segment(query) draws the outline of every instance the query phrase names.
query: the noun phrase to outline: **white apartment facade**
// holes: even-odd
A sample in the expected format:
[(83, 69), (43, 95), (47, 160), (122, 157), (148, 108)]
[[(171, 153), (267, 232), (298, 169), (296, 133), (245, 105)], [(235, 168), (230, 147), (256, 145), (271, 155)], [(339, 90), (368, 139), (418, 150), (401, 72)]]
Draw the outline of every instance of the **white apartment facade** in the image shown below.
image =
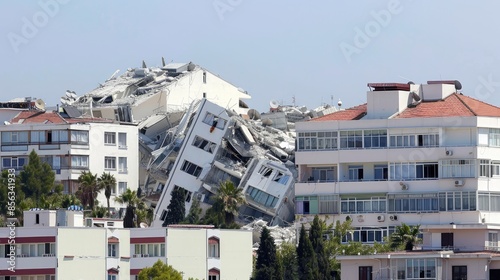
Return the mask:
[[(367, 103), (305, 122), (296, 124), (297, 140), (296, 163), (299, 168), (299, 178), (295, 186), (297, 220), (306, 223), (316, 214), (327, 216), (333, 221), (350, 219), (354, 228), (353, 234), (345, 237), (344, 241), (352, 240), (367, 243), (382, 242), (399, 224), (421, 225), (423, 237), (422, 250), (453, 250), (445, 255), (462, 259), (466, 266), (458, 265), (440, 266), (440, 274), (434, 273), (424, 275), (393, 273), (400, 263), (389, 263), (371, 262), (378, 264), (369, 269), (360, 264), (347, 269), (352, 263), (350, 259), (376, 259), (380, 257), (342, 257), (342, 279), (396, 279), (459, 279), (459, 275), (468, 275), (469, 279), (492, 279), (488, 273), (497, 275), (498, 264), (490, 259), (491, 267), (479, 274), (473, 264), (467, 268), (467, 257), (457, 252), (486, 252), (486, 256), (496, 257), (494, 251), (498, 251), (498, 232), (500, 228), (498, 217), (500, 193), (500, 124), (500, 108), (458, 93), (460, 85), (454, 81), (431, 81), (423, 85), (388, 83), (367, 84), (373, 89), (367, 93)], [(404, 253), (402, 258), (406, 269), (413, 269), (412, 260), (419, 257)], [(383, 267), (387, 268), (386, 275), (380, 272)], [(435, 253), (431, 258), (439, 259)]]
[[(138, 131), (135, 125), (117, 123), (107, 120), (95, 118), (65, 118), (56, 112), (21, 111), (6, 124), (0, 124), (0, 142), (1, 152), (0, 157), (2, 170), (12, 168), (19, 172), (28, 161), (29, 154), (33, 150), (40, 156), (42, 160), (50, 164), (56, 176), (56, 181), (62, 183), (64, 187), (64, 193), (75, 193), (78, 188), (78, 178), (82, 171), (89, 171), (100, 176), (103, 172), (110, 173), (116, 178), (117, 184), (112, 193), (110, 205), (113, 209), (122, 207), (114, 202), (114, 198), (129, 188), (136, 191), (139, 183), (138, 174)], [(99, 205), (106, 205), (106, 199), (103, 192), (98, 195)]]
[(179, 225), (166, 228), (143, 228), (123, 229), (115, 221), (102, 219), (92, 222), (92, 227), (83, 227), (83, 213), (79, 211), (67, 211), (66, 215), (74, 218), (71, 223), (61, 226), (53, 226), (56, 215), (55, 210), (25, 211), (25, 227), (20, 227), (15, 230), (15, 271), (9, 271), (10, 246), (8, 242), (9, 228), (0, 228), (0, 280), (61, 280), (84, 279), (135, 280), (142, 269), (151, 266), (159, 260), (172, 266), (183, 273), (183, 279), (194, 277), (199, 279), (222, 280), (249, 279), (252, 271), (252, 232), (241, 230), (215, 230), (212, 226), (188, 225)]

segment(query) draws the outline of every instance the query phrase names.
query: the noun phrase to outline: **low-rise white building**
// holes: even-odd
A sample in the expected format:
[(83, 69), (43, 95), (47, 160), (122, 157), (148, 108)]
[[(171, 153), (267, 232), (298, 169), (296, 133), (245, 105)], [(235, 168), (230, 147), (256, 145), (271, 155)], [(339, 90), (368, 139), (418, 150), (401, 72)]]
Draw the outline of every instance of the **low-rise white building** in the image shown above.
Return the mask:
[[(38, 210), (40, 211), (25, 211), (25, 227), (15, 228), (15, 243), (12, 254), (8, 236), (12, 230), (8, 227), (0, 228), (0, 280), (44, 279), (57, 280), (86, 279), (135, 280), (142, 269), (151, 266), (159, 260), (172, 266), (183, 274), (184, 279), (191, 277), (200, 279), (221, 280), (249, 279), (252, 272), (252, 232), (244, 230), (218, 230), (210, 226), (188, 225), (175, 225), (165, 228), (143, 228), (123, 229), (122, 225), (113, 220), (99, 219), (86, 219), (89, 226), (83, 227), (83, 212), (77, 211)], [(72, 222), (62, 226), (55, 226), (54, 223), (59, 217), (73, 217)], [(15, 270), (12, 272), (10, 260), (14, 260)]]

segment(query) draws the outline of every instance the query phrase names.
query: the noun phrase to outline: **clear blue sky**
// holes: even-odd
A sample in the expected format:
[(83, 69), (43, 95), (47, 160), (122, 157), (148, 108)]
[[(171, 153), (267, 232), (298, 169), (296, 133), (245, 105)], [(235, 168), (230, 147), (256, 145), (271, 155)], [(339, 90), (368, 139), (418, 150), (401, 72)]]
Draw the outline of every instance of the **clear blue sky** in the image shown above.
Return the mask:
[(55, 105), (67, 89), (74, 90), (80, 95), (94, 88), (118, 69), (123, 71), (130, 67), (139, 67), (144, 59), (149, 66), (160, 66), (162, 55), (168, 61), (197, 63), (249, 92), (253, 96), (248, 105), (261, 111), (267, 110), (271, 98), (290, 105), (295, 95), (296, 104), (314, 107), (342, 99), (345, 108), (366, 102), (367, 82), (408, 82), (424, 83), (428, 80), (457, 79), (463, 83), (463, 93), (496, 105), (500, 105), (500, 15), (500, 2), (496, 1), (309, 1), (214, 0), (172, 1), (107, 1), (41, 0), (37, 1), (1, 1), (0, 6), (0, 66), (0, 100), (5, 101), (17, 97), (31, 96), (44, 99), (48, 105)]

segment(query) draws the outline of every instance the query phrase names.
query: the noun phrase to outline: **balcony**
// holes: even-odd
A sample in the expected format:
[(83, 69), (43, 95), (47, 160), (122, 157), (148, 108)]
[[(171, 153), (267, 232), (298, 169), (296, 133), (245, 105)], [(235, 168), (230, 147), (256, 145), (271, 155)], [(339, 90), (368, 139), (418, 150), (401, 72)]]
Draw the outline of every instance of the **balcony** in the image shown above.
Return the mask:
[[(57, 259), (54, 254), (47, 254), (47, 256), (35, 257), (23, 256), (22, 254), (16, 257), (16, 270), (25, 269), (51, 268), (57, 268)], [(0, 271), (5, 270), (10, 266), (7, 258), (3, 258), (0, 262)]]

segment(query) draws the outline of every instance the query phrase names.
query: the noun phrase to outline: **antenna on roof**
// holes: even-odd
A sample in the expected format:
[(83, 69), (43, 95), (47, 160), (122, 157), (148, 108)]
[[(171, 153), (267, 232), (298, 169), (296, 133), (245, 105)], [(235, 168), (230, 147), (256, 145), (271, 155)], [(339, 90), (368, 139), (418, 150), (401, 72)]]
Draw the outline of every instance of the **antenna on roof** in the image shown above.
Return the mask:
[(160, 58), (162, 59), (162, 67), (165, 67), (166, 65), (164, 57)]
[(142, 64), (142, 68), (147, 68), (145, 61), (143, 59)]

